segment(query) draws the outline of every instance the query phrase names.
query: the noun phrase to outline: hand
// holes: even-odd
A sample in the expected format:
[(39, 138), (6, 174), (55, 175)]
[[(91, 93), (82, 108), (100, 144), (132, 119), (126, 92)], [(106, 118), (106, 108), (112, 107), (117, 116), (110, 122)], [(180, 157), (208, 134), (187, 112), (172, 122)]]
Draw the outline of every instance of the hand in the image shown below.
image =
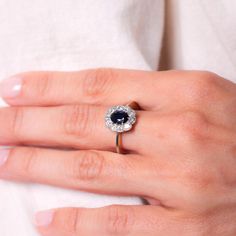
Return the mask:
[[(135, 206), (110, 206), (96, 209), (74, 208), (57, 209), (38, 213), (36, 217), (37, 228), (41, 234), (46, 236), (91, 235), (123, 235), (135, 236), (174, 235), (188, 236), (197, 235), (236, 235), (236, 123), (236, 85), (210, 72), (186, 71), (152, 72), (106, 69), (97, 69), (78, 72), (36, 72), (19, 74), (3, 83), (1, 87), (1, 93), (6, 102), (12, 106), (0, 109), (0, 144), (5, 145), (17, 145), (13, 148), (1, 150), (1, 158), (0, 177), (9, 180), (30, 181), (100, 193), (141, 196), (147, 199), (151, 205)], [(137, 122), (131, 131), (123, 134), (123, 146), (128, 154), (115, 154), (115, 134), (104, 127), (104, 116), (108, 107), (119, 104), (125, 104), (132, 100), (137, 101), (143, 109), (137, 112)], [(56, 150), (51, 147), (61, 148)]]

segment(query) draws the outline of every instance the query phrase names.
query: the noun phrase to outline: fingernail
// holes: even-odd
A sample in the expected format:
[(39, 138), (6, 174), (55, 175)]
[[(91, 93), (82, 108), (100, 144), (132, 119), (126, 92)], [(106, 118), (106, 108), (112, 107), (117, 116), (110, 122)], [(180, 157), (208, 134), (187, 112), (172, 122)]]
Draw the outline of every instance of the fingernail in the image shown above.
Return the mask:
[(22, 86), (22, 78), (14, 76), (3, 80), (0, 85), (0, 93), (1, 97), (6, 98), (14, 98), (18, 96), (20, 94)]
[(7, 149), (0, 149), (0, 166), (4, 165), (8, 158), (9, 154), (9, 150)]
[(35, 217), (34, 218), (34, 222), (36, 226), (45, 226), (43, 227), (50, 225), (52, 223), (54, 215), (54, 211), (52, 210), (47, 210), (49, 211), (44, 211), (36, 213)]

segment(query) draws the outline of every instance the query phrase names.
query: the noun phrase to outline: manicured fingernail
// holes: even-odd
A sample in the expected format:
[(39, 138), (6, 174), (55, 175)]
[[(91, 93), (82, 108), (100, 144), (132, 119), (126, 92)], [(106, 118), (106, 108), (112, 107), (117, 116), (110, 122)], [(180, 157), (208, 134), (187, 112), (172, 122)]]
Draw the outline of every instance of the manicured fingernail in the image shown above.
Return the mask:
[(22, 78), (13, 76), (15, 77), (11, 77), (2, 81), (0, 85), (0, 93), (1, 97), (6, 98), (14, 98), (18, 96), (20, 94), (22, 86)]
[(7, 149), (0, 149), (0, 166), (4, 165), (8, 158), (9, 154), (9, 150)]
[(50, 211), (44, 211), (36, 213), (34, 220), (35, 225), (40, 227), (44, 226), (43, 227), (50, 225), (52, 223), (54, 215), (54, 211), (52, 210), (48, 210)]

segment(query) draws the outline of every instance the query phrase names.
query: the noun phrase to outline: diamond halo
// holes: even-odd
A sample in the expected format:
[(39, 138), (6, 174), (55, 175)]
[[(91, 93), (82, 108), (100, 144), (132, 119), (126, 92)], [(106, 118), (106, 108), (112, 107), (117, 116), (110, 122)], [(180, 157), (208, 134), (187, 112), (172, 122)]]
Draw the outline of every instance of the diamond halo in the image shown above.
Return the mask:
[[(120, 132), (118, 133), (129, 131), (132, 127), (136, 120), (136, 112), (132, 108), (127, 105), (117, 105), (119, 106), (114, 106), (108, 109), (105, 116), (105, 124), (107, 128), (114, 132)], [(118, 113), (122, 114), (122, 113), (127, 116), (128, 114), (128, 118), (127, 121), (123, 122), (119, 122), (115, 123), (112, 119), (112, 115), (116, 114), (114, 113)]]

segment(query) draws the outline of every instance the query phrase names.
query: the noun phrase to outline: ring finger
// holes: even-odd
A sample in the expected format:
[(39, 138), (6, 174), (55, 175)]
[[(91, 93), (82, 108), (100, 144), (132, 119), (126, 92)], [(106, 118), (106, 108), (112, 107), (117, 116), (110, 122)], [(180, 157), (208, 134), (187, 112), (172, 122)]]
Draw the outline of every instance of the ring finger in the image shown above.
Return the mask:
[[(31, 182), (35, 182), (74, 189), (78, 189), (91, 192), (119, 195), (128, 195), (147, 196), (153, 194), (154, 185), (156, 185), (157, 181), (151, 181), (155, 172), (147, 159), (135, 154), (128, 154), (125, 158), (119, 154), (111, 152), (93, 150), (81, 151), (64, 151), (26, 147), (7, 149), (0, 150), (0, 177), (4, 179)], [(150, 183), (146, 184), (148, 178)], [(127, 188), (127, 184), (129, 184), (129, 188)]]

